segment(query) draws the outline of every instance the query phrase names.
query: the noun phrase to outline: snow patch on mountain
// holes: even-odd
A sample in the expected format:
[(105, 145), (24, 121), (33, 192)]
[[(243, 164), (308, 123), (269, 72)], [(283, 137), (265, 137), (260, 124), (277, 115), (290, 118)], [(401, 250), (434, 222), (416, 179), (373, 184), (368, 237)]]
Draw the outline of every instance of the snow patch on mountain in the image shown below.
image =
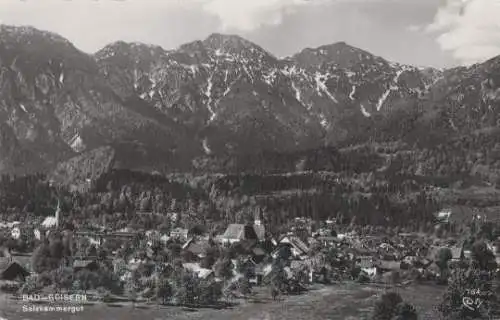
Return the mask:
[(138, 71), (135, 67), (134, 72), (134, 89), (137, 90), (138, 90), (139, 86), (138, 79), (139, 78), (138, 75)]
[(208, 98), (207, 107), (211, 115), (209, 121), (210, 122), (211, 122), (215, 119), (216, 115), (212, 107), (212, 100), (213, 102), (212, 96), (213, 80), (212, 82), (213, 77), (213, 73), (208, 79), (207, 87), (205, 93), (206, 97)]
[(371, 117), (371, 115), (366, 109), (364, 106), (364, 105), (361, 104), (360, 106), (362, 114), (366, 117)]
[(353, 101), (355, 100), (354, 97), (354, 95), (356, 91), (356, 86), (354, 85), (352, 85), (352, 89), (349, 95), (349, 99)]
[(19, 104), (20, 107), (25, 113), (29, 113), (28, 112), (25, 106), (21, 103), (22, 104)]
[(208, 143), (208, 139), (206, 138), (204, 138), (202, 142), (202, 146), (204, 150), (204, 152), (208, 155), (209, 155), (213, 152), (212, 151), (209, 146)]
[(274, 83), (276, 78), (276, 70), (274, 70), (268, 74), (263, 75), (263, 78), (266, 83), (270, 86), (273, 86)]
[(348, 78), (352, 78), (352, 77), (356, 76), (356, 73), (351, 71), (345, 71), (345, 73)]
[(449, 123), (453, 130), (458, 131), (458, 129), (455, 124), (453, 120), (451, 118), (447, 119), (449, 120)]
[(78, 152), (82, 152), (85, 148), (85, 146), (83, 140), (79, 134), (78, 133), (74, 135), (72, 139), (70, 139), (69, 144), (69, 145), (73, 151)]
[(320, 113), (319, 116), (321, 121), (320, 122), (321, 126), (326, 129), (329, 127), (329, 124), (324, 114), (322, 113)]
[(318, 72), (316, 72), (315, 77), (316, 85), (316, 89), (319, 95), (322, 96), (322, 92), (326, 94), (333, 102), (338, 103), (338, 101), (331, 93), (328, 89), (324, 81), (325, 76)]
[(254, 83), (254, 78), (253, 76), (249, 70), (246, 64), (244, 62), (243, 67), (243, 68), (246, 74), (247, 74), (251, 81), (251, 83)]
[(398, 90), (399, 87), (397, 86), (399, 79), (401, 75), (406, 69), (404, 68), (402, 69), (397, 71), (395, 76), (392, 81), (392, 82), (389, 87), (383, 94), (379, 99), (377, 105), (377, 111), (381, 111), (380, 110), (387, 99), (389, 95), (392, 91)]
[(295, 96), (296, 100), (300, 102), (302, 104), (304, 104), (301, 97), (301, 93), (299, 89), (297, 87), (295, 83), (295, 82), (292, 81), (291, 85), (293, 90), (295, 91)]

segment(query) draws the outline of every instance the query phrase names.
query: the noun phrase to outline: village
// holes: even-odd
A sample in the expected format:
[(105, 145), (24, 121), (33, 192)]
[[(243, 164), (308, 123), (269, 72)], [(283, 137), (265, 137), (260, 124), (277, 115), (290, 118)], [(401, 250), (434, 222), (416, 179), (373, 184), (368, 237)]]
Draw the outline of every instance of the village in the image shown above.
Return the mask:
[[(85, 229), (73, 225), (62, 215), (59, 207), (54, 214), (37, 223), (20, 221), (4, 222), (0, 224), (2, 230), (0, 268), (1, 292), (13, 299), (53, 293), (84, 294), (89, 300), (107, 303), (122, 302), (198, 307), (205, 306), (220, 308), (264, 293), (275, 300), (288, 295), (303, 294), (316, 284), (332, 286), (342, 282), (375, 283), (391, 286), (407, 286), (413, 283), (428, 283), (434, 285), (446, 285), (449, 271), (471, 259), (471, 248), (486, 221), (474, 216), (465, 223), (462, 213), (460, 230), (453, 220), (457, 208), (442, 210), (436, 214), (435, 233), (427, 233), (371, 226), (340, 225), (333, 219), (321, 222), (319, 229), (311, 219), (297, 218), (287, 226), (289, 231), (276, 237), (268, 233), (261, 214), (255, 214), (253, 221), (246, 224), (229, 224), (223, 233), (208, 232), (202, 225), (190, 228), (174, 227), (168, 233), (153, 229), (147, 230), (109, 230), (102, 226)], [(499, 239), (484, 235), (483, 239), (500, 266)]]

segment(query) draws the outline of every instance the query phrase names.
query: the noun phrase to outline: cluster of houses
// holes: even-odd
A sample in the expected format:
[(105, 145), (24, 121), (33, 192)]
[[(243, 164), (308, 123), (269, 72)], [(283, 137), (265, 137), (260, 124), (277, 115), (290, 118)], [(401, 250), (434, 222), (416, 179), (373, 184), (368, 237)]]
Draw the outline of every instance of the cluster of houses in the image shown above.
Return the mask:
[[(180, 244), (183, 267), (204, 279), (213, 278), (217, 280), (222, 277), (216, 265), (206, 266), (203, 261), (214, 247), (238, 247), (237, 256), (232, 258), (232, 283), (243, 277), (242, 269), (249, 270), (246, 275), (255, 286), (265, 283), (272, 271), (273, 261), (279, 258), (285, 247), (288, 254), (284, 271), (288, 279), (301, 277), (301, 281), (307, 282), (324, 281), (333, 274), (352, 276), (346, 269), (358, 269), (356, 276), (362, 275), (372, 281), (384, 281), (389, 278), (393, 279), (396, 274), (412, 273), (424, 278), (439, 276), (440, 270), (437, 264), (439, 250), (444, 247), (449, 248), (452, 254), (452, 262), (470, 258), (470, 250), (462, 243), (433, 238), (426, 234), (410, 233), (401, 233), (396, 236), (359, 234), (353, 231), (341, 234), (334, 220), (325, 221), (326, 227), (313, 232), (310, 219), (296, 218), (296, 227), (290, 228), (290, 232), (273, 239), (268, 233), (258, 214), (252, 224), (230, 224), (221, 235), (203, 234), (191, 234), (187, 229), (175, 228), (168, 234), (162, 234), (155, 230), (149, 230), (139, 233), (133, 230), (101, 231), (72, 231), (72, 235), (77, 243), (81, 239), (86, 239), (97, 249), (110, 239), (118, 240), (124, 244), (130, 244), (132, 240), (140, 238), (146, 249), (145, 254), (128, 256), (127, 261), (112, 257), (115, 272), (120, 274), (122, 280), (128, 279), (140, 266), (153, 261), (154, 247), (160, 244), (165, 246), (173, 240)], [(29, 260), (24, 257), (13, 257), (7, 249), (0, 252), (0, 280), (21, 281), (30, 274)], [(52, 230), (59, 229), (59, 208), (53, 217), (47, 217), (33, 233), (38, 240)], [(98, 256), (89, 257), (73, 257), (72, 266), (75, 271), (86, 269), (93, 271), (98, 270), (100, 265)], [(21, 233), (20, 222), (2, 223), (0, 229), (7, 230), (12, 238), (18, 239)], [(492, 244), (488, 244), (490, 250), (496, 254), (497, 261), (500, 266), (500, 256), (496, 247)], [(446, 220), (450, 218), (452, 211), (439, 212), (439, 218)], [(161, 268), (167, 268), (173, 261), (163, 261)], [(343, 261), (338, 265), (334, 261)]]

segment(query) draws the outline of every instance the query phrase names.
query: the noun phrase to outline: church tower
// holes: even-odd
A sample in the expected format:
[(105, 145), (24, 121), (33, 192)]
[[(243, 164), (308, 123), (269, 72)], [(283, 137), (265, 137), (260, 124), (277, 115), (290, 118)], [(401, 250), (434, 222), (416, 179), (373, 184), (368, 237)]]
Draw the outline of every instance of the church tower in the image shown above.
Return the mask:
[(260, 208), (256, 210), (254, 216), (254, 225), (263, 225), (263, 214)]
[(59, 228), (60, 222), (60, 202), (58, 199), (58, 202), (55, 214), (55, 218), (56, 222), (55, 221), (56, 225), (55, 223), (56, 228)]

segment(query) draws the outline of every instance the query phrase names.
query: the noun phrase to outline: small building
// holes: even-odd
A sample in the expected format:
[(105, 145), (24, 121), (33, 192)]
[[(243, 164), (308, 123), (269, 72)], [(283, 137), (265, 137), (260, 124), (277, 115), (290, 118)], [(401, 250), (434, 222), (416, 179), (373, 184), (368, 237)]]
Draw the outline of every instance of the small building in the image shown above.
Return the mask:
[(89, 271), (95, 271), (99, 269), (99, 266), (96, 260), (92, 259), (84, 259), (82, 260), (75, 260), (73, 263), (73, 270), (76, 272), (80, 271), (85, 269)]
[(436, 219), (441, 223), (465, 224), (474, 220), (478, 216), (474, 212), (472, 208), (465, 206), (454, 206), (449, 208), (446, 208), (436, 213)]
[(170, 232), (170, 238), (174, 238), (178, 239), (182, 241), (186, 241), (188, 238), (189, 229), (177, 228)]
[(460, 261), (464, 259), (465, 258), (465, 254), (464, 253), (463, 247), (459, 246), (461, 247), (452, 247), (450, 248), (452, 255), (452, 261)]
[(20, 281), (24, 281), (26, 277), (30, 275), (29, 271), (28, 271), (20, 264), (16, 261), (13, 260), (9, 257), (5, 258), (0, 258), (0, 280)]

